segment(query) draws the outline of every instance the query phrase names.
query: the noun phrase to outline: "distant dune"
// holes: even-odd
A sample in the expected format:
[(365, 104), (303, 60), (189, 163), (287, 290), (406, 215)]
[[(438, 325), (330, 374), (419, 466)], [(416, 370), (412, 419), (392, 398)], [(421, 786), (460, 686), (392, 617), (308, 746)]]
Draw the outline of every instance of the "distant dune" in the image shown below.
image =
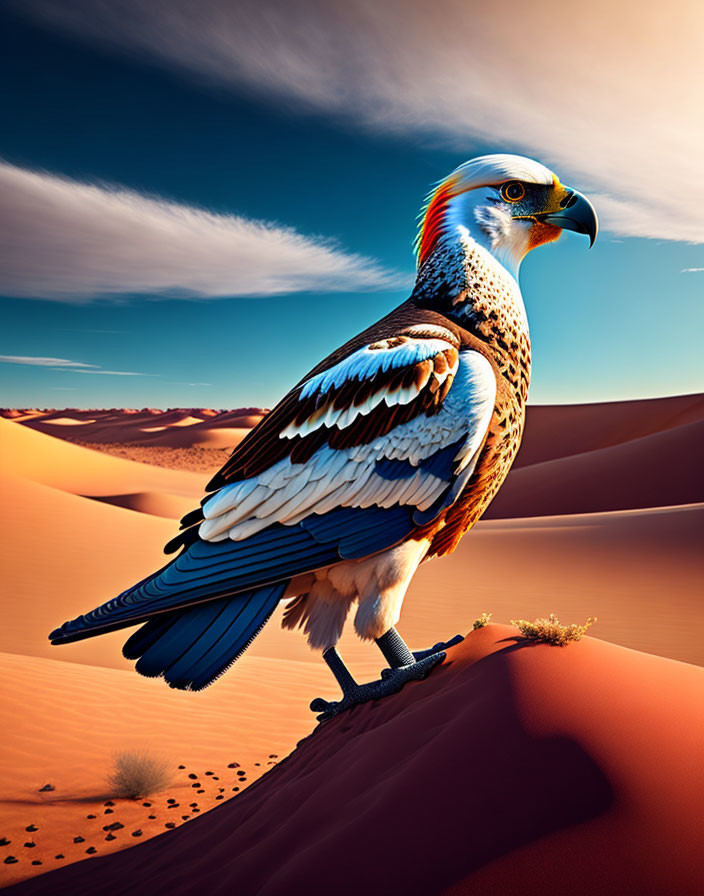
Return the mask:
[(185, 408), (162, 411), (152, 408), (139, 410), (129, 409), (94, 410), (84, 411), (72, 409), (40, 411), (0, 410), (0, 416), (20, 422), (30, 428), (58, 437), (98, 444), (105, 443), (117, 443), (172, 448), (199, 447), (232, 449), (242, 437), (244, 433), (258, 423), (266, 412), (258, 408), (245, 408), (231, 411)]
[(568, 405), (528, 405), (526, 430), (515, 466), (520, 467), (609, 447), (656, 433), (704, 420), (704, 394), (689, 395), (640, 400)]
[(16, 895), (85, 893), (101, 896), (147, 892), (156, 894), (245, 893), (357, 896), (361, 893), (449, 894), (526, 894), (698, 894), (704, 890), (704, 861), (699, 828), (704, 791), (704, 671), (590, 639), (562, 648), (523, 641), (511, 627), (491, 626), (471, 633), (427, 680), (377, 704), (368, 704), (322, 726), (287, 759), (239, 797), (176, 830), (122, 853), (78, 863), (13, 888)]

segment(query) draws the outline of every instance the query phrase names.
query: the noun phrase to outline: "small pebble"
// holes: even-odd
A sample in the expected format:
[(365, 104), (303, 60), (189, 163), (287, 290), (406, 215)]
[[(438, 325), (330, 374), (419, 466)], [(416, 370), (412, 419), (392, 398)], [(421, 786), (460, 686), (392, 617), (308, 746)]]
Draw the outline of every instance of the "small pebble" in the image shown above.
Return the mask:
[(254, 764), (255, 766), (259, 766), (262, 764), (259, 762), (255, 762)]
[(10, 840), (4, 837), (0, 838), (0, 846), (6, 846), (10, 844), (11, 842)]
[(219, 786), (218, 790), (220, 793), (224, 793), (225, 789), (226, 788), (220, 787)]
[(238, 787), (234, 787), (232, 788), (233, 792), (238, 792), (240, 788)]
[(214, 799), (219, 800), (220, 800), (224, 799), (223, 795), (219, 795)]
[(76, 843), (80, 843), (85, 842), (85, 838), (79, 835), (80, 836), (74, 837), (73, 842)]
[(87, 819), (91, 819), (91, 820), (96, 818), (97, 816), (93, 814), (90, 814), (86, 816)]
[(4, 860), (5, 865), (6, 864), (13, 864), (18, 862), (18, 859), (13, 856), (7, 856)]
[(277, 754), (269, 754), (269, 758), (271, 759), (275, 759), (279, 757), (278, 756)]
[(196, 782), (191, 785), (193, 789), (194, 788), (198, 788), (200, 787), (200, 783), (198, 782)]
[(207, 776), (211, 776), (215, 774), (211, 771), (206, 771), (205, 774)]
[(199, 813), (201, 811), (200, 809), (196, 807), (197, 808), (193, 808), (193, 812), (195, 813)]
[(24, 843), (24, 847), (29, 848), (35, 848), (37, 844), (33, 841), (28, 841)]
[(140, 829), (138, 829), (134, 831), (133, 830), (132, 835), (134, 837), (138, 837), (142, 836), (142, 830)]
[(143, 805), (145, 807), (150, 808), (152, 804), (150, 803), (152, 802), (143, 802), (142, 806)]
[(176, 802), (177, 801), (173, 798), (168, 798), (167, 801), (167, 803), (171, 804), (175, 804)]
[(115, 835), (109, 832), (105, 838), (106, 841), (110, 841), (116, 839)]
[(190, 815), (183, 815), (182, 818), (184, 821), (189, 819), (190, 817)]
[(196, 793), (201, 794), (205, 792), (204, 789), (200, 789), (196, 791), (198, 792)]
[(64, 854), (57, 854), (55, 857), (55, 859), (60, 860), (65, 858)]
[(219, 781), (219, 777), (215, 776), (214, 775), (212, 781)]
[(89, 854), (94, 854), (98, 851), (97, 850), (95, 846), (91, 846), (86, 849), (86, 853)]
[(114, 822), (103, 826), (103, 830), (108, 831), (113, 831), (121, 829), (125, 826), (118, 821)]
[(33, 860), (31, 864), (34, 865), (41, 865), (43, 864), (41, 860)]
[(179, 807), (180, 804), (175, 802), (169, 806), (167, 807), (171, 809)]
[(239, 763), (235, 762), (233, 762), (228, 764), (228, 768), (237, 768), (239, 767)]
[(150, 815), (149, 814), (148, 819), (152, 820), (156, 819), (156, 816), (154, 815)]
[(190, 805), (191, 808), (195, 808), (198, 805), (197, 802), (192, 802)]
[(178, 768), (180, 770), (184, 770), (186, 768), (185, 765), (179, 765)]
[(47, 792), (54, 791), (55, 789), (54, 785), (48, 783), (39, 788), (39, 792)]
[(176, 823), (172, 822), (169, 822), (165, 824), (166, 829), (167, 828), (172, 829), (176, 827)]
[(198, 777), (195, 773), (189, 773), (188, 777), (193, 780), (197, 780), (197, 776)]
[(37, 825), (31, 824), (24, 829), (28, 832), (34, 832), (38, 830), (38, 829)]
[(111, 807), (115, 805), (114, 801), (110, 800), (104, 802), (103, 806), (107, 806)]

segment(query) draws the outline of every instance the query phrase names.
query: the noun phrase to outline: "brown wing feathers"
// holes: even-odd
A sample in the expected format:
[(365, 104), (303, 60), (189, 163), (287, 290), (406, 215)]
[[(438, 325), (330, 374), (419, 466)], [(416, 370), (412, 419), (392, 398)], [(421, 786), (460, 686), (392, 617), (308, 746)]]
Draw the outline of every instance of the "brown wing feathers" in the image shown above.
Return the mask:
[[(423, 414), (430, 417), (439, 410), (453, 380), (452, 372), (458, 362), (458, 349), (450, 345), (433, 357), (399, 369), (379, 370), (374, 376), (364, 379), (349, 379), (323, 393), (318, 391), (304, 398), (300, 397), (305, 383), (297, 385), (236, 448), (221, 470), (208, 483), (207, 490), (210, 494), (228, 484), (256, 476), (288, 455), (292, 463), (304, 463), (326, 443), (333, 449), (346, 449), (386, 435), (395, 427)], [(296, 428), (312, 423), (331, 409), (342, 412), (353, 407), (363, 407), (376, 392), (383, 391), (390, 399), (403, 389), (414, 389), (417, 394), (404, 404), (382, 401), (369, 411), (358, 414), (350, 424), (342, 427), (323, 425), (292, 437), (282, 437), (281, 433), (293, 424)], [(170, 553), (197, 537), (197, 527), (204, 519), (201, 507), (185, 515), (181, 522), (181, 533), (166, 546), (165, 551)], [(369, 346), (383, 350), (409, 337), (388, 338)], [(337, 353), (330, 358), (329, 368), (341, 360)]]

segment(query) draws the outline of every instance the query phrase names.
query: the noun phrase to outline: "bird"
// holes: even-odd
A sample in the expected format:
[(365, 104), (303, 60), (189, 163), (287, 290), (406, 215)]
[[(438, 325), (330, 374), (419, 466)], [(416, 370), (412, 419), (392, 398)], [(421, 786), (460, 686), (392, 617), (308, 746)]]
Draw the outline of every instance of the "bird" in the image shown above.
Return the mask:
[[(596, 212), (586, 196), (564, 184), (545, 165), (524, 156), (497, 153), (466, 160), (431, 189), (422, 208), (415, 245), (417, 268), (414, 286), (407, 301), (335, 350), (298, 382), (240, 443), (207, 486), (201, 505), (183, 518), (179, 532), (163, 549), (174, 556), (165, 566), (93, 610), (63, 624), (49, 635), (52, 644), (63, 644), (139, 624), (122, 649), (143, 676), (163, 678), (172, 688), (200, 691), (230, 669), (283, 602), (282, 624), (287, 629), (302, 628), (312, 649), (321, 651), (342, 692), (339, 700), (313, 699), (311, 708), (322, 722), (362, 703), (398, 692), (408, 682), (426, 678), (460, 636), (413, 653), (396, 628), (407, 589), (420, 563), (449, 554), (482, 515), (506, 477), (521, 443), (531, 371), (530, 334), (518, 278), (521, 261), (531, 250), (558, 239), (564, 229), (587, 235), (592, 246), (599, 230)], [(375, 682), (357, 683), (335, 646), (354, 605), (354, 628), (361, 639), (377, 643), (386, 664)]]

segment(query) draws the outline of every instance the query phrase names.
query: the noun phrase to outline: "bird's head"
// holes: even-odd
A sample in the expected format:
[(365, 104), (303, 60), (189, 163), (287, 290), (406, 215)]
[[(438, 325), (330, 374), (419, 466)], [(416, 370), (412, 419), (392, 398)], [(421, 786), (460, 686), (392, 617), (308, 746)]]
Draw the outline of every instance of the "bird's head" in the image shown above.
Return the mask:
[(486, 249), (508, 270), (515, 275), (524, 256), (535, 247), (558, 239), (563, 229), (588, 235), (592, 246), (597, 235), (598, 222), (594, 207), (581, 193), (562, 184), (556, 175), (540, 163), (518, 155), (494, 154), (479, 157), (464, 163), (436, 186), (429, 196), (420, 217), (420, 224), (415, 246), (419, 268), (441, 245), (464, 235), (472, 238)]

